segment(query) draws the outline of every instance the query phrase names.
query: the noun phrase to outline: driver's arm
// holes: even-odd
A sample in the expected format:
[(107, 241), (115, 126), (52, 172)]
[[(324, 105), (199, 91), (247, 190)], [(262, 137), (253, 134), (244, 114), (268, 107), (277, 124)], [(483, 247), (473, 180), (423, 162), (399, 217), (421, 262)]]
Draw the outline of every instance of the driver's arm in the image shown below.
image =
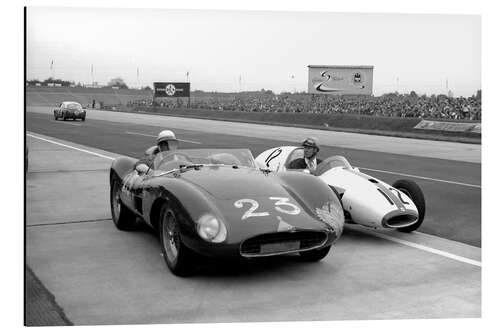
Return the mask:
[(145, 173), (150, 169), (154, 168), (153, 167), (153, 165), (154, 157), (148, 156), (137, 161), (134, 166), (134, 169), (140, 173), (140, 174)]
[(139, 160), (135, 163), (134, 168), (136, 170), (140, 173), (143, 173), (144, 167), (140, 167), (140, 171), (138, 168), (139, 165), (144, 165), (148, 168), (145, 170), (152, 169), (153, 169), (154, 164), (154, 160), (158, 151), (159, 151), (157, 147), (151, 147), (146, 150), (145, 153), (144, 157)]

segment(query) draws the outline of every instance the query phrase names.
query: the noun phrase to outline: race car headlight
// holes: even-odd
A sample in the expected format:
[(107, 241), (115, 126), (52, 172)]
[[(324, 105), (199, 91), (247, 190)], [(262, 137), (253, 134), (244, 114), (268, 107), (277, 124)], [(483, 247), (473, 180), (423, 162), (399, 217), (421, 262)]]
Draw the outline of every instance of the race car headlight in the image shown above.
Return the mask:
[(227, 235), (227, 231), (224, 223), (211, 214), (205, 214), (198, 219), (197, 227), (197, 231), (200, 236), (201, 237), (206, 240), (215, 243), (219, 243), (225, 240)]

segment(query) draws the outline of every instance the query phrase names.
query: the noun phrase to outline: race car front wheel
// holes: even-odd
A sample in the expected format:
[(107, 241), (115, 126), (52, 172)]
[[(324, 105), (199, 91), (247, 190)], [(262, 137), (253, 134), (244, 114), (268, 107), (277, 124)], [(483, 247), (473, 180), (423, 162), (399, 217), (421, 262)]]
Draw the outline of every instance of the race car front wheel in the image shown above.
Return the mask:
[(405, 194), (410, 197), (413, 202), (417, 208), (419, 216), (417, 222), (411, 225), (396, 229), (399, 231), (408, 233), (416, 230), (420, 227), (424, 220), (426, 207), (425, 200), (423, 193), (419, 186), (413, 181), (405, 179), (396, 181), (392, 186)]
[(136, 218), (135, 214), (122, 203), (120, 198), (120, 194), (121, 188), (119, 182), (115, 177), (112, 182), (111, 186), (110, 197), (111, 211), (112, 215), (112, 219), (115, 225), (118, 229), (127, 231), (135, 229), (137, 225), (136, 222)]
[(162, 207), (160, 213), (159, 229), (162, 255), (168, 267), (173, 274), (183, 277), (187, 276), (192, 273), (193, 265), (193, 256), (190, 249), (183, 244), (180, 234), (179, 225), (179, 219), (181, 214), (165, 203)]
[(314, 262), (319, 261), (326, 257), (330, 250), (331, 246), (332, 245), (318, 249), (311, 250), (302, 252), (299, 253), (301, 257), (302, 260), (310, 262)]

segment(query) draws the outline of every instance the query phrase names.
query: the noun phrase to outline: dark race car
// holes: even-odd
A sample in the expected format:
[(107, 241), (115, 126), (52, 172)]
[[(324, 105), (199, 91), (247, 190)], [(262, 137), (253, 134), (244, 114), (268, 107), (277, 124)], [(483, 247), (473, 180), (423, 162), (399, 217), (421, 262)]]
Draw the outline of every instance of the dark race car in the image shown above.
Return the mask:
[(79, 119), (85, 121), (86, 116), (86, 112), (83, 108), (79, 102), (66, 101), (61, 103), (59, 107), (53, 111), (54, 115), (54, 119), (57, 120), (61, 117), (63, 120), (72, 119), (74, 120)]
[(324, 182), (313, 176), (296, 172), (272, 173), (258, 169), (249, 149), (190, 149), (158, 153), (154, 160), (154, 167), (144, 174), (139, 174), (134, 167), (136, 159), (121, 157), (113, 162), (110, 172), (110, 197), (112, 217), (117, 229), (132, 230), (140, 223), (144, 223), (155, 229), (159, 234), (163, 256), (169, 268), (174, 274), (182, 276), (190, 273), (195, 259), (206, 257), (234, 259), (253, 258), (298, 253), (304, 260), (315, 261), (323, 259), (328, 253), (332, 245), (341, 235), (344, 223), (344, 216), (340, 202), (337, 197)]

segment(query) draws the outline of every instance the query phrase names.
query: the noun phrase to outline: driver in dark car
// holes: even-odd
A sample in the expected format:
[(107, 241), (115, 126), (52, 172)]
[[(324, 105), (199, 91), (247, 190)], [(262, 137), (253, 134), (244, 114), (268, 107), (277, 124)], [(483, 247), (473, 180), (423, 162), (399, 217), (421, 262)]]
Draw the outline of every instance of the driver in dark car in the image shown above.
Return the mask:
[(316, 156), (320, 149), (318, 139), (314, 137), (309, 137), (302, 141), (302, 145), (304, 149), (304, 158), (299, 158), (292, 160), (289, 164), (288, 169), (304, 169), (308, 170), (312, 175), (316, 171), (317, 165), (323, 161), (321, 159), (317, 159)]
[(159, 133), (157, 140), (157, 145), (147, 149), (143, 158), (136, 162), (135, 167), (134, 165), (136, 171), (141, 174), (146, 173), (149, 169), (153, 168), (153, 162), (157, 154), (160, 152), (175, 150), (178, 148), (178, 140), (175, 135), (173, 131), (169, 130), (164, 130)]

